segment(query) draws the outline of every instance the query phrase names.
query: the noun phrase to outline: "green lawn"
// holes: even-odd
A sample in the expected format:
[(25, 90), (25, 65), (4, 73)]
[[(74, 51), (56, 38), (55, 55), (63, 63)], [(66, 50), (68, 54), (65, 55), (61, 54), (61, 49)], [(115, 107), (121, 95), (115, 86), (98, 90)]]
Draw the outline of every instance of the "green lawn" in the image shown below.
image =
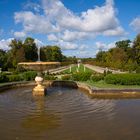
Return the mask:
[(91, 86), (101, 88), (117, 88), (122, 89), (127, 88), (131, 89), (129, 88), (133, 89), (136, 88), (140, 88), (140, 86), (138, 85), (118, 85), (108, 84), (103, 81), (103, 80), (98, 82), (94, 82), (89, 80), (90, 81), (83, 82)]
[[(80, 71), (78, 72), (93, 72), (94, 71), (90, 69), (86, 67), (85, 66), (85, 71), (84, 70), (84, 65), (81, 64), (78, 70)], [(71, 71), (73, 73), (77, 72), (77, 70), (78, 66), (76, 65), (74, 66), (72, 66)], [(70, 68), (67, 69), (62, 72), (66, 73), (69, 73), (70, 72)]]

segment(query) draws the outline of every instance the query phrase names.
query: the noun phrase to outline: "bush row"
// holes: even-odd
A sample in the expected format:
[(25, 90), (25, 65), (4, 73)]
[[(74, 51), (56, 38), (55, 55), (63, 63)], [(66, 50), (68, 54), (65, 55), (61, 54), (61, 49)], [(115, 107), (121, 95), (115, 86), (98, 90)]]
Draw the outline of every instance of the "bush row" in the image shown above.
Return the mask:
[(52, 75), (45, 75), (45, 80), (56, 80), (58, 78)]
[(0, 81), (1, 83), (6, 82), (20, 81), (24, 81), (22, 80), (27, 81), (34, 80), (34, 79), (37, 74), (36, 72), (32, 71), (29, 71), (25, 72), (21, 74), (8, 75), (4, 73), (0, 73)]
[(80, 72), (72, 74), (72, 80), (77, 81), (85, 81), (89, 80), (92, 74), (91, 72)]
[(110, 74), (105, 77), (105, 82), (109, 84), (113, 84), (128, 85), (140, 85), (140, 74)]
[(63, 78), (60, 79), (64, 80), (68, 80), (81, 81), (85, 81), (90, 80), (95, 81), (99, 81), (104, 79), (104, 75), (102, 74), (95, 75), (95, 73), (93, 76), (91, 72), (77, 72), (79, 73), (70, 74), (72, 75), (68, 74), (61, 77)]

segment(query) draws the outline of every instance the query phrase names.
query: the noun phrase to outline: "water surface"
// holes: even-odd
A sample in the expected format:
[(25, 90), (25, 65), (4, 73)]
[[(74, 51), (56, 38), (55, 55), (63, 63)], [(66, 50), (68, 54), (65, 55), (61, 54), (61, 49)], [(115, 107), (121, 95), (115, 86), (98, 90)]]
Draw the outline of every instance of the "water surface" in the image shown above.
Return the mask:
[(82, 91), (73, 89), (65, 88), (58, 88), (48, 89), (48, 95), (45, 97), (33, 97), (31, 92), (32, 87), (22, 87), (24, 88), (19, 88), (5, 91), (0, 94), (0, 139), (3, 140), (140, 140), (140, 99), (124, 100), (105, 100), (91, 99)]

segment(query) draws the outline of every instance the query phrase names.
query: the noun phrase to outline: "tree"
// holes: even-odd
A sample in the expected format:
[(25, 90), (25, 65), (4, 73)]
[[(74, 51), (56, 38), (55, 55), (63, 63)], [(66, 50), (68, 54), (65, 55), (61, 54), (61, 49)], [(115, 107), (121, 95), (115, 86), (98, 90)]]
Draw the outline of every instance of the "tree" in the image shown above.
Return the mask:
[(124, 49), (126, 52), (127, 50), (130, 46), (131, 41), (129, 40), (121, 40), (123, 41), (119, 41), (115, 43), (116, 47)]
[(13, 40), (12, 40), (9, 46), (11, 48), (7, 53), (8, 58), (7, 59), (7, 67), (12, 67), (16, 68), (17, 64), (18, 63), (24, 61), (25, 61), (25, 50), (24, 52), (23, 44), (21, 40), (17, 40), (15, 39)]
[(104, 51), (99, 51), (96, 55), (96, 60), (101, 62), (105, 62), (105, 60), (106, 52)]
[(25, 60), (28, 61), (37, 61), (38, 56), (37, 53), (37, 47), (35, 43), (33, 38), (29, 37), (27, 37), (24, 42), (23, 47), (24, 45), (25, 56)]
[(4, 50), (0, 49), (0, 68), (5, 69), (6, 56), (6, 52)]
[(60, 61), (61, 62), (63, 58), (63, 56), (61, 50), (58, 46), (48, 46), (41, 48), (41, 60), (44, 61)]
[(135, 40), (134, 40), (132, 48), (133, 60), (135, 62), (139, 65), (140, 65), (140, 34), (138, 34)]

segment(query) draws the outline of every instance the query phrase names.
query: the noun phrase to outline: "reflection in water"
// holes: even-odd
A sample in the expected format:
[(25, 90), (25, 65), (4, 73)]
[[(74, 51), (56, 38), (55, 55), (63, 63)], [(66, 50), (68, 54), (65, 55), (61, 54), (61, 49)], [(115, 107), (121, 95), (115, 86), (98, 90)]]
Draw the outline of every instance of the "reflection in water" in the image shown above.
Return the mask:
[(140, 120), (139, 122), (140, 114), (140, 100), (105, 100), (91, 99), (85, 94), (82, 91), (78, 90), (59, 87), (51, 89), (50, 87), (48, 90), (48, 95), (45, 97), (33, 97), (31, 92), (32, 87), (24, 87), (6, 91), (0, 94), (0, 140), (17, 140), (15, 139), (23, 140), (47, 140), (45, 139), (54, 140), (114, 140), (112, 139), (121, 140), (140, 140), (140, 132), (139, 134), (140, 126)]
[(34, 96), (33, 98), (35, 102), (36, 106), (34, 107), (36, 108), (33, 113), (26, 116), (25, 117), (22, 121), (22, 126), (25, 128), (30, 130), (31, 131), (40, 132), (44, 132), (48, 129), (53, 129), (60, 126), (60, 122), (61, 118), (53, 112), (51, 111), (46, 111), (45, 104), (45, 98), (41, 96), (37, 97), (39, 96)]

